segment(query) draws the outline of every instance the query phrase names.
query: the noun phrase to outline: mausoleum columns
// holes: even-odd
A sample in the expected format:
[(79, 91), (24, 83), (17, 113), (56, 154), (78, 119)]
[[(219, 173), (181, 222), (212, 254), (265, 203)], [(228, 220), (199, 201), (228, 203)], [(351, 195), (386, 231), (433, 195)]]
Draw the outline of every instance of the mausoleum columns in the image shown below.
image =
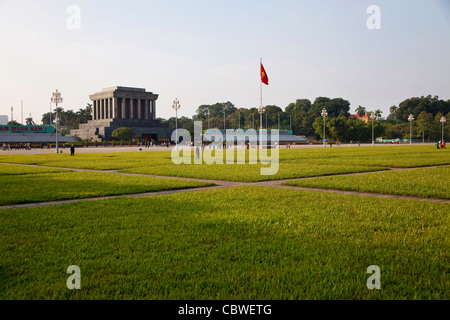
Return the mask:
[(121, 112), (122, 110), (121, 119), (125, 119), (126, 117), (126, 102), (125, 100), (127, 99), (123, 98), (122, 99), (122, 105)]
[(93, 120), (126, 119), (141, 120), (156, 119), (156, 99), (158, 99), (158, 95), (145, 91), (145, 89), (122, 87), (112, 87), (114, 88), (109, 88), (90, 96), (92, 103), (92, 114)]
[(112, 101), (112, 118), (116, 118), (117, 116), (117, 98), (115, 97), (111, 99)]

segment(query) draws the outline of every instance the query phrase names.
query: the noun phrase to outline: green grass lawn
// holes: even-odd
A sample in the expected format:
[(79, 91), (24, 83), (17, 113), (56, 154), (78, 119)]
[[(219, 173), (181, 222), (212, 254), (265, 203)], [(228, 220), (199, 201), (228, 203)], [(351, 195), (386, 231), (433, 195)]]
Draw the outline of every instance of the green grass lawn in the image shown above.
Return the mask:
[(44, 168), (27, 167), (15, 165), (4, 165), (0, 164), (0, 205), (5, 205), (73, 199), (139, 193), (199, 187), (213, 185), (210, 183), (204, 182), (134, 176), (121, 175), (110, 173), (82, 172), (75, 172), (67, 170), (59, 170)]
[(386, 147), (347, 147), (300, 149), (280, 149), (280, 161), (278, 174), (269, 176), (262, 176), (260, 170), (264, 165), (259, 163), (255, 165), (246, 164), (242, 165), (235, 164), (223, 165), (175, 165), (171, 159), (171, 152), (148, 152), (89, 154), (79, 153), (74, 158), (66, 154), (19, 155), (0, 155), (0, 162), (7, 162), (71, 168), (106, 170), (117, 170), (128, 172), (209, 179), (240, 181), (248, 182), (279, 179), (298, 178), (356, 172), (377, 171), (392, 167), (411, 167), (450, 164), (450, 153), (446, 150), (437, 150), (431, 146), (388, 146)]
[(70, 172), (70, 170), (64, 169), (57, 169), (41, 167), (26, 166), (14, 165), (10, 165), (0, 164), (0, 176), (3, 182), (10, 178), (9, 176), (29, 175), (34, 174), (51, 173), (55, 173)]
[(450, 167), (448, 166), (433, 168), (426, 168), (410, 170), (372, 173), (361, 175), (321, 177), (310, 179), (290, 181), (283, 184), (287, 185), (317, 188), (346, 190), (400, 195), (404, 195), (446, 199), (450, 199)]
[(331, 175), (347, 173), (364, 172), (377, 171), (387, 169), (380, 167), (321, 164), (293, 163), (288, 165), (284, 165), (280, 164), (280, 168), (277, 174), (273, 175), (261, 175), (261, 168), (264, 166), (260, 164), (242, 164), (188, 165), (184, 164), (177, 166), (170, 164), (155, 166), (134, 167), (121, 170), (122, 172), (150, 174), (155, 175), (164, 175), (180, 177), (234, 181), (253, 182), (293, 178), (310, 177), (326, 175)]
[[(0, 210), (0, 299), (351, 299), (449, 299), (449, 204), (299, 191), (276, 188), (247, 186), (243, 187), (138, 198), (119, 198), (26, 209)], [(0, 155), (0, 162), (31, 164), (68, 168), (111, 170), (172, 176), (241, 181), (256, 181), (384, 170), (390, 167), (412, 167), (450, 164), (449, 152), (429, 146), (388, 146), (390, 147), (290, 149), (280, 149), (280, 169), (276, 176), (260, 176), (261, 165), (174, 165), (168, 152), (148, 152), (89, 154), (77, 153), (74, 158), (66, 154), (26, 155)], [(82, 198), (205, 186), (209, 183), (119, 175), (111, 173), (77, 172), (61, 169), (0, 165), (0, 205)], [(449, 166), (393, 172), (384, 171), (352, 176), (328, 177), (294, 181), (289, 183), (314, 183), (321, 187), (447, 198)], [(77, 264), (81, 269), (81, 290), (71, 291), (66, 288), (66, 268)], [(371, 264), (381, 267), (381, 290), (370, 290), (366, 287), (367, 269)]]
[[(122, 198), (27, 209), (2, 210), (0, 229), (0, 299), (440, 299), (450, 299), (448, 266), (450, 260), (448, 239), (450, 205), (430, 202), (330, 194), (261, 187), (234, 188), (132, 199)], [(81, 269), (81, 290), (68, 291), (66, 268), (77, 264)], [(368, 290), (366, 268), (375, 264), (381, 268), (381, 290)]]

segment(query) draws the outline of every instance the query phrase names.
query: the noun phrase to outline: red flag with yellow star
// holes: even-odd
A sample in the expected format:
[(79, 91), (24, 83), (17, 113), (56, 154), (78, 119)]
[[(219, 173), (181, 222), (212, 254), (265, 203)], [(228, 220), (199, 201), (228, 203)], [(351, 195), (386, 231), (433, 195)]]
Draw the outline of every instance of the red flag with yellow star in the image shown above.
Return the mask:
[(262, 83), (266, 84), (267, 85), (268, 85), (268, 81), (269, 81), (267, 74), (265, 71), (264, 67), (263, 67), (262, 63), (260, 63), (261, 65), (261, 79)]

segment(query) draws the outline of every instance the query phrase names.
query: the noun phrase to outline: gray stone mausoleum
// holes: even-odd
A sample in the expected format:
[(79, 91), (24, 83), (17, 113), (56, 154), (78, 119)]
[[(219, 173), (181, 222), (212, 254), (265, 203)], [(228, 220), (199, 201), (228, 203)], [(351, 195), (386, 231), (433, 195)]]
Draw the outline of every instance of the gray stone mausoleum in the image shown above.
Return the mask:
[(92, 101), (93, 116), (93, 120), (89, 120), (87, 124), (80, 124), (78, 129), (71, 130), (69, 134), (83, 140), (101, 141), (104, 140), (112, 140), (112, 132), (121, 127), (127, 127), (136, 133), (136, 138), (140, 138), (144, 141), (150, 141), (153, 139), (156, 143), (160, 139), (170, 139), (171, 135), (174, 130), (170, 128), (156, 119), (156, 102), (158, 95), (140, 88), (122, 87), (118, 86), (116, 87), (108, 88), (89, 96)]

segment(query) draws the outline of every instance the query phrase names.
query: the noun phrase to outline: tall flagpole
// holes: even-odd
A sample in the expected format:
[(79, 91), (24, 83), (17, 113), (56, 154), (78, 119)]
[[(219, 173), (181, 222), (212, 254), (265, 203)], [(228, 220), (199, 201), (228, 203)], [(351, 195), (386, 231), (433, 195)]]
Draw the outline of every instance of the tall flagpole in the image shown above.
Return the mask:
[(260, 58), (260, 67), (259, 65), (260, 73), (260, 130), (262, 130), (263, 116), (262, 117), (263, 110), (262, 112), (263, 108), (262, 91), (262, 85), (261, 72), (262, 58)]
[(260, 73), (259, 79), (260, 83), (260, 106), (259, 110), (260, 116), (260, 121), (259, 147), (261, 150), (262, 146), (262, 137), (263, 139), (262, 132), (263, 115), (263, 111), (262, 92), (262, 75), (261, 70), (262, 62), (262, 58), (260, 58), (260, 65), (259, 67)]
[[(262, 98), (262, 79), (261, 79), (260, 80), (260, 105), (262, 109), (262, 103), (263, 105)], [(262, 58), (260, 58), (260, 71), (261, 70), (262, 60)], [(260, 78), (261, 78), (261, 73), (261, 71), (260, 72)]]

